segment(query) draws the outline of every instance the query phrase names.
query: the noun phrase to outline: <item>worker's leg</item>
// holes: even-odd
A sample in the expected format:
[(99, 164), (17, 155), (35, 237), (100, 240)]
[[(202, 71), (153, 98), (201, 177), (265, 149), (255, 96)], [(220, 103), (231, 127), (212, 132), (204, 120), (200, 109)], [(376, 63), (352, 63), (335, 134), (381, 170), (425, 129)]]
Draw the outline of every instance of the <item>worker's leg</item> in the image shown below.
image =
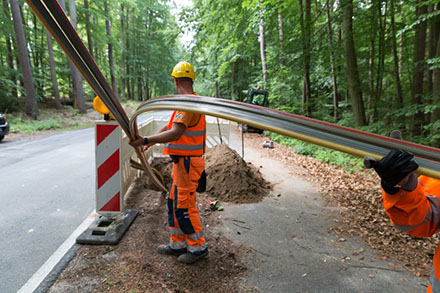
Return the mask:
[(174, 206), (173, 206), (175, 218), (177, 225), (184, 234), (185, 234), (188, 252), (196, 255), (204, 253), (207, 249), (204, 238), (199, 213), (196, 204), (196, 191), (199, 179), (204, 169), (204, 161), (202, 157), (181, 157), (178, 163), (173, 165), (173, 170), (174, 190), (172, 191), (174, 200)]
[(174, 250), (178, 251), (182, 251), (186, 252), (186, 236), (180, 228), (178, 224), (177, 220), (175, 216), (175, 210), (177, 202), (176, 201), (177, 187), (174, 183), (174, 164), (173, 166), (172, 179), (171, 179), (169, 195), (167, 200), (168, 208), (168, 217), (170, 236), (170, 240), (169, 247)]

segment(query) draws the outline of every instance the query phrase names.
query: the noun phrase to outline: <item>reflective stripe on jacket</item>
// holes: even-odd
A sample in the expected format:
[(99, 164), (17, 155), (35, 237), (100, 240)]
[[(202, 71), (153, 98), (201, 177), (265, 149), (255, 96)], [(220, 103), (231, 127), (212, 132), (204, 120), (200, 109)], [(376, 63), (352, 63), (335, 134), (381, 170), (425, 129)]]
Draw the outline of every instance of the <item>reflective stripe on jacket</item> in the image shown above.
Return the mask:
[[(206, 121), (204, 115), (200, 115), (200, 119), (196, 125), (187, 127), (185, 131), (182, 135), (177, 141), (173, 141), (165, 144), (164, 147), (163, 153), (168, 155), (191, 156), (202, 156), (205, 152), (206, 130)], [(167, 127), (168, 129), (172, 129), (173, 121), (177, 111), (174, 111), (170, 120)]]
[[(430, 237), (440, 229), (439, 217), (440, 197), (440, 181), (436, 179), (420, 175), (418, 184), (415, 190), (411, 191), (407, 191), (400, 189), (396, 194), (391, 195), (382, 190), (383, 197), (382, 198), (385, 210), (393, 225), (398, 229), (417, 237)], [(428, 288), (428, 292), (440, 292), (440, 250), (438, 246), (434, 254), (433, 267)]]

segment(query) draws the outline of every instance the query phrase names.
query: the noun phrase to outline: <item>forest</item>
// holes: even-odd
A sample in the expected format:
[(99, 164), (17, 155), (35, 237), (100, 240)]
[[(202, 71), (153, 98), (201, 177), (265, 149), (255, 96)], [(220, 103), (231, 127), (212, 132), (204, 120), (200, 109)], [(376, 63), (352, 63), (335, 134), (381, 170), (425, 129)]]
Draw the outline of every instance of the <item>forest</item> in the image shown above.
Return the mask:
[[(176, 62), (187, 59), (196, 70), (195, 90), (200, 95), (244, 101), (249, 88), (260, 87), (269, 92), (270, 107), (279, 110), (384, 135), (393, 129), (401, 129), (406, 139), (440, 148), (440, 0), (252, 0), (193, 0), (192, 6), (179, 9), (174, 1), (160, 0), (81, 0), (58, 0), (61, 6), (92, 56), (120, 100), (144, 101), (154, 97), (175, 93), (170, 71)], [(2, 0), (0, 46), (0, 113), (22, 113), (30, 119), (39, 119), (39, 105), (50, 102), (57, 109), (73, 107), (80, 113), (86, 113), (85, 103), (95, 98), (95, 93), (81, 77), (78, 71), (27, 5), (22, 0)], [(182, 43), (180, 37), (185, 31), (192, 36), (190, 43)]]

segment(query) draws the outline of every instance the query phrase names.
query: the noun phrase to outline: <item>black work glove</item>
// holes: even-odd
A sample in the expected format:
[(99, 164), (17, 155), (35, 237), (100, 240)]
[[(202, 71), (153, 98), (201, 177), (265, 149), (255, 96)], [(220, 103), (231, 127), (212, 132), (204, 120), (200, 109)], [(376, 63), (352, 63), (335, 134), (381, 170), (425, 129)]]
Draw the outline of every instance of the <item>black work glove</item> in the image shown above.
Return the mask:
[(417, 163), (413, 160), (414, 155), (408, 152), (394, 149), (390, 151), (387, 155), (377, 162), (373, 167), (381, 179), (381, 183), (382, 187), (386, 192), (390, 194), (394, 194), (398, 192), (399, 188), (393, 187), (409, 174), (414, 171), (419, 167)]

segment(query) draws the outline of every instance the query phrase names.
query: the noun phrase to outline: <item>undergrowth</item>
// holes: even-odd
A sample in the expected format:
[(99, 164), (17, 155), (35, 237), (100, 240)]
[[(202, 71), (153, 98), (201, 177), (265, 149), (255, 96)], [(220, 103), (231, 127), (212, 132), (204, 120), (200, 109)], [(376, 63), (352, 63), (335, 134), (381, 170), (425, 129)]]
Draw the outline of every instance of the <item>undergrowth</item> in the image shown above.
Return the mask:
[(45, 130), (50, 130), (70, 128), (75, 128), (79, 124), (73, 121), (67, 121), (59, 117), (49, 117), (43, 120), (37, 120), (27, 119), (20, 117), (13, 117), (9, 119), (9, 123), (11, 128), (10, 131), (12, 133), (21, 133), (30, 134)]
[(361, 170), (364, 168), (362, 159), (353, 156), (348, 154), (309, 143), (304, 142), (300, 140), (284, 136), (279, 134), (273, 133), (269, 133), (269, 135), (273, 141), (289, 147), (295, 150), (296, 153), (312, 157), (323, 162), (339, 166), (341, 166), (349, 172), (352, 173), (357, 170)]

